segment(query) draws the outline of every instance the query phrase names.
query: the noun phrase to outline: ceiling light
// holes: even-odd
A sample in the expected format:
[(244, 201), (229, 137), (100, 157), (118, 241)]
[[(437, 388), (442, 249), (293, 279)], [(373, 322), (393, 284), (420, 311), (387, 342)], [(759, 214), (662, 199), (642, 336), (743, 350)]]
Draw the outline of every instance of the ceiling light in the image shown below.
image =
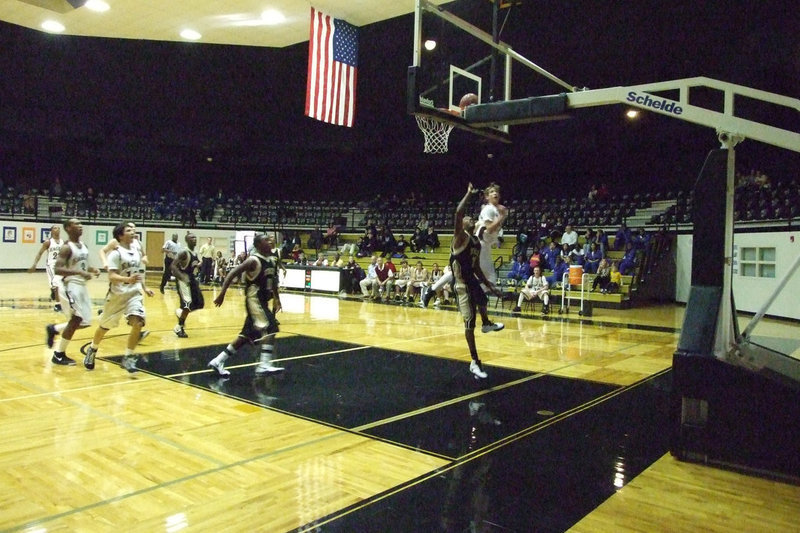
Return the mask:
[(87, 0), (84, 6), (88, 9), (97, 12), (103, 12), (107, 11), (111, 8), (105, 1), (101, 0)]
[(629, 109), (626, 113), (627, 118), (632, 119), (634, 119), (638, 117), (639, 113), (639, 111), (634, 109)]
[(42, 29), (48, 32), (57, 33), (63, 32), (65, 30), (65, 26), (58, 21), (50, 20), (45, 20), (41, 25)]
[(437, 43), (434, 39), (429, 39), (424, 42), (424, 46), (426, 50), (431, 51), (435, 49), (436, 47)]
[(191, 29), (185, 29), (180, 32), (180, 36), (185, 39), (190, 40), (198, 40), (203, 36), (198, 32)]
[(280, 12), (273, 9), (269, 9), (262, 12), (261, 17), (265, 24), (270, 25), (275, 25), (283, 23), (286, 19), (284, 15)]

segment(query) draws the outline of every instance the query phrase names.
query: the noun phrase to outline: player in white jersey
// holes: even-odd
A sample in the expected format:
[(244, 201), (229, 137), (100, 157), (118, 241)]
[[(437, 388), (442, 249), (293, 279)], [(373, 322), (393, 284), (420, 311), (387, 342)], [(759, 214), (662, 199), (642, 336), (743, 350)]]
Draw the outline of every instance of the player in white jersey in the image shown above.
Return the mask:
[(35, 258), (33, 264), (29, 269), (28, 272), (32, 273), (36, 271), (37, 264), (42, 256), (46, 254), (46, 271), (50, 288), (50, 299), (55, 302), (54, 311), (61, 311), (61, 306), (59, 302), (59, 296), (58, 292), (61, 285), (61, 277), (56, 275), (54, 269), (59, 252), (63, 242), (60, 236), (60, 228), (57, 224), (50, 228), (50, 238), (44, 241)]
[(121, 366), (131, 372), (137, 371), (134, 351), (139, 342), (141, 330), (145, 323), (145, 311), (142, 292), (152, 297), (154, 292), (145, 286), (145, 267), (139, 247), (134, 247), (135, 229), (129, 225), (121, 224), (114, 228), (113, 235), (119, 245), (107, 255), (107, 268), (110, 285), (101, 316), (99, 325), (87, 350), (84, 365), (89, 371), (95, 367), (95, 357), (100, 343), (108, 331), (119, 323), (119, 319), (124, 316), (131, 328)]
[(489, 281), (494, 285), (497, 281), (496, 271), (492, 259), (491, 249), (497, 245), (503, 222), (508, 214), (507, 208), (500, 203), (500, 186), (492, 182), (484, 191), (484, 198), (486, 203), (481, 210), (475, 228), (475, 234), (481, 242), (480, 263), (481, 269)]
[[(141, 257), (141, 261), (145, 269), (146, 269), (148, 262), (147, 256), (144, 252), (140, 241), (136, 232), (136, 225), (132, 222), (128, 222), (123, 225), (132, 228), (134, 234), (134, 238), (129, 247), (133, 250), (137, 250)], [(98, 253), (104, 269), (108, 270), (108, 262), (107, 258), (110, 253), (119, 247), (119, 242), (117, 238), (112, 238)], [(142, 340), (149, 335), (150, 331), (148, 330), (142, 330), (140, 340)]]
[(81, 222), (73, 218), (64, 223), (64, 228), (69, 237), (66, 243), (61, 247), (55, 267), (55, 274), (63, 277), (63, 284), (64, 306), (69, 308), (69, 321), (62, 332), (62, 336), (51, 360), (56, 365), (76, 365), (75, 361), (66, 356), (66, 349), (75, 331), (87, 327), (91, 324), (92, 315), (91, 302), (86, 284), (88, 280), (99, 275), (99, 269), (89, 266), (89, 250), (81, 240), (83, 229)]

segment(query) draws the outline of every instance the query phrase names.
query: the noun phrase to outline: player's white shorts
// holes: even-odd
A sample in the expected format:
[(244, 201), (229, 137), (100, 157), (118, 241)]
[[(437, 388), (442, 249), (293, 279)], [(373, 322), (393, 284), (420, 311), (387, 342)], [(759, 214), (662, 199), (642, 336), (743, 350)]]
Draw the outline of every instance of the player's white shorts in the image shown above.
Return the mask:
[(144, 299), (141, 292), (136, 291), (122, 294), (109, 293), (105, 301), (102, 314), (99, 320), (99, 326), (104, 329), (108, 330), (117, 326), (121, 317), (140, 316), (144, 322), (145, 316)]
[(70, 319), (75, 315), (81, 318), (80, 327), (88, 327), (91, 323), (93, 315), (91, 301), (87, 286), (83, 284), (67, 282), (64, 286), (62, 305), (63, 310), (69, 309), (68, 315)]

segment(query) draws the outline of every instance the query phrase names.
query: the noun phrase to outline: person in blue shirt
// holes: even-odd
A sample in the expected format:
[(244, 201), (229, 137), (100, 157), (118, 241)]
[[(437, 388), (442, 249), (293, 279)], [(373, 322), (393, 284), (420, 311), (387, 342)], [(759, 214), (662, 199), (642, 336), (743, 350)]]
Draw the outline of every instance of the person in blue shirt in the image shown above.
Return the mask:
[(507, 278), (516, 281), (525, 281), (530, 275), (530, 268), (529, 264), (525, 259), (524, 255), (520, 254), (515, 257), (510, 270), (507, 275)]

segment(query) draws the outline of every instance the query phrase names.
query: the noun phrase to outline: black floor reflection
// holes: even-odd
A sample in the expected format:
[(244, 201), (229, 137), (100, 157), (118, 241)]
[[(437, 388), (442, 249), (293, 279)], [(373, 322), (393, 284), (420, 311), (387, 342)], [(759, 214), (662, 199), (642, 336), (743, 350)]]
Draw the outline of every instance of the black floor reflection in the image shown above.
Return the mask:
[[(276, 356), (286, 371), (260, 378), (254, 374), (257, 352), (244, 350), (230, 361), (232, 376), (225, 380), (206, 370), (206, 364), (224, 345), (150, 353), (140, 365), (143, 371), (320, 422), (350, 429), (366, 427), (362, 433), (453, 460), (448, 467), (298, 529), (302, 531), (418, 532), (499, 531), (565, 531), (668, 450), (667, 411), (671, 375), (667, 373), (631, 389), (487, 366), (490, 379), (477, 383), (468, 372), (468, 363), (296, 335), (278, 340)], [(386, 424), (380, 421), (407, 414)], [(118, 356), (103, 359), (120, 361)]]
[[(382, 495), (351, 509), (309, 525), (301, 530), (313, 530), (320, 523), (320, 530), (332, 532), (376, 532), (392, 531), (415, 532), (561, 532), (567, 530), (667, 451), (666, 412), (670, 376), (666, 375), (624, 392), (543, 429), (465, 461), (456, 461), (453, 466), (409, 485), (395, 494)], [(479, 407), (467, 404), (462, 406), (471, 422), (453, 437), (462, 453), (469, 452), (471, 441), (483, 442), (498, 438), (507, 422), (496, 414), (490, 397)]]

